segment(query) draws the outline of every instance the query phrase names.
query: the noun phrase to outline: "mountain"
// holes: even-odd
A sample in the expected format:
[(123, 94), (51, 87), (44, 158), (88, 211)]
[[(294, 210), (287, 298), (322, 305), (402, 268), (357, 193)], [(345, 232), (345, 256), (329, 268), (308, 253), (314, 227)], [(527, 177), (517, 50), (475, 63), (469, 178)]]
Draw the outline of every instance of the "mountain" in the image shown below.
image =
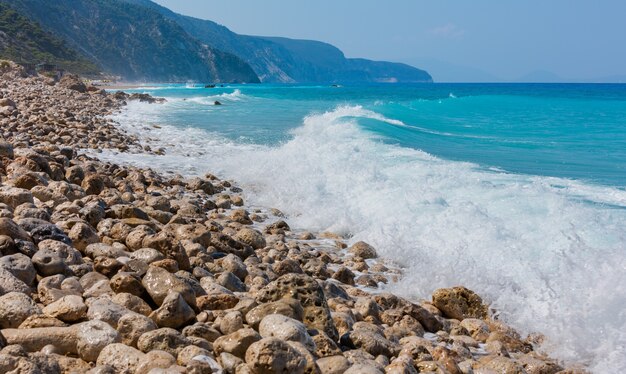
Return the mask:
[(346, 58), (342, 51), (332, 45), (318, 41), (239, 35), (214, 22), (177, 14), (149, 0), (0, 0), (34, 22), (39, 23), (44, 30), (62, 39), (72, 48), (102, 68), (104, 72), (120, 76), (129, 81), (185, 81), (189, 80), (205, 82), (291, 82), (340, 83), (363, 82), (431, 82), (432, 78), (427, 72), (405, 64), (350, 58)]
[(43, 30), (40, 25), (23, 16), (5, 4), (0, 3), (0, 58), (26, 63), (35, 63), (44, 62), (54, 64), (68, 71), (84, 75), (96, 75), (100, 69), (93, 63), (76, 51), (68, 47), (64, 41)]
[(259, 82), (258, 78), (251, 67), (239, 57), (206, 45), (190, 35), (176, 23), (163, 17), (160, 13), (148, 7), (136, 5), (119, 0), (0, 0), (11, 5), (15, 9), (40, 24), (47, 30), (64, 39), (70, 46), (79, 51), (102, 67), (104, 71), (121, 76), (127, 80), (156, 81), (185, 81), (190, 80), (206, 82)]
[(237, 34), (225, 27), (214, 22), (178, 14), (149, 0), (123, 0), (130, 4), (146, 7), (158, 12), (166, 18), (176, 23), (188, 33), (202, 42), (215, 48), (238, 56), (250, 65), (262, 81), (269, 82), (431, 82), (432, 78), (427, 72), (404, 64), (345, 58), (342, 51), (332, 45), (317, 41), (288, 39), (288, 38), (250, 36)]

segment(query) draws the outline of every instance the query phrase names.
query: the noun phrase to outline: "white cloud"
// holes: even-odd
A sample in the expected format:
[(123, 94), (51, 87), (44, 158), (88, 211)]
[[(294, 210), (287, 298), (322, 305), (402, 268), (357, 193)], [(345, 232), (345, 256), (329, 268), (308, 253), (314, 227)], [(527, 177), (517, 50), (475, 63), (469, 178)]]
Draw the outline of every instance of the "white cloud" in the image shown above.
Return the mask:
[(435, 36), (443, 38), (454, 38), (454, 39), (462, 37), (466, 33), (465, 30), (460, 28), (456, 25), (452, 23), (447, 23), (447, 24), (430, 29), (428, 33)]

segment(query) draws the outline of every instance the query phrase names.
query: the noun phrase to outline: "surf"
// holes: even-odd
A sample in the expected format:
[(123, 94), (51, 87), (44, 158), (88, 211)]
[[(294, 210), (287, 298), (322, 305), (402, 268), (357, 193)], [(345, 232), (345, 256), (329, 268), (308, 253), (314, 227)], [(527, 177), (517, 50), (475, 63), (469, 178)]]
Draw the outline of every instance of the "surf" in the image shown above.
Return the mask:
[[(151, 143), (166, 146), (168, 155), (159, 157), (144, 155), (98, 155), (105, 157), (192, 175), (209, 171), (236, 180), (244, 187), (248, 201), (258, 206), (277, 207), (287, 214), (291, 226), (300, 229), (338, 232), (354, 241), (364, 240), (375, 245), (382, 256), (404, 267), (404, 275), (400, 282), (389, 286), (393, 291), (416, 300), (430, 294), (434, 289), (462, 284), (484, 296), (501, 318), (526, 333), (539, 332), (548, 336), (543, 349), (568, 362), (584, 362), (600, 372), (625, 366), (626, 316), (623, 312), (626, 293), (625, 260), (626, 192), (616, 188), (588, 184), (573, 180), (494, 171), (469, 162), (448, 161), (419, 150), (394, 145), (363, 129), (360, 122), (371, 119), (395, 126), (402, 122), (358, 106), (338, 106), (333, 110), (308, 115), (290, 134), (290, 139), (275, 146), (239, 143), (200, 129), (166, 126), (150, 131)], [(127, 131), (137, 131), (137, 123), (150, 122), (150, 114), (132, 106), (117, 118)], [(158, 117), (159, 108), (152, 107), (152, 120)], [(598, 344), (588, 344), (591, 336), (598, 336)]]

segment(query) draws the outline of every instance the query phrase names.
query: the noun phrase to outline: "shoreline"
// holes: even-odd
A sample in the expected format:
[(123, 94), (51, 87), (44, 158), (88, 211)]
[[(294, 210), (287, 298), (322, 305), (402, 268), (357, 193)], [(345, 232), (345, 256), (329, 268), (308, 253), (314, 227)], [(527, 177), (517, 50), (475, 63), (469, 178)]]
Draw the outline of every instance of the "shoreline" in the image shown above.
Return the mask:
[[(68, 78), (54, 85), (42, 78), (21, 78), (17, 70), (4, 73), (2, 80), (7, 84), (3, 120), (17, 125), (3, 125), (4, 139), (1, 149), (5, 167), (0, 195), (3, 206), (1, 233), (10, 238), (8, 249), (2, 246), (2, 257), (16, 256), (36, 274), (8, 270), (12, 294), (0, 295), (2, 301), (28, 306), (21, 322), (2, 326), (0, 346), (10, 365), (38, 365), (43, 356), (48, 364), (84, 372), (96, 363), (102, 371), (107, 365), (118, 371), (139, 372), (157, 367), (209, 373), (220, 368), (228, 372), (255, 372), (264, 369), (263, 355), (272, 352), (273, 363), (293, 372), (358, 372), (523, 373), (580, 373), (584, 370), (565, 370), (555, 361), (535, 351), (537, 341), (519, 336), (513, 329), (491, 318), (488, 308), (479, 296), (464, 288), (437, 289), (431, 302), (415, 303), (388, 293), (374, 293), (380, 282), (391, 282), (394, 275), (372, 247), (362, 242), (349, 246), (343, 238), (304, 232), (293, 233), (277, 212), (247, 209), (239, 188), (210, 175), (200, 178), (165, 177), (151, 170), (110, 164), (78, 154), (71, 148), (57, 146), (71, 141), (79, 148), (148, 152), (137, 137), (129, 137), (104, 117), (120, 109), (129, 96), (110, 94)], [(81, 340), (96, 336), (100, 339), (96, 349), (80, 347)], [(20, 126), (18, 118), (28, 113), (40, 116), (28, 126)], [(77, 347), (63, 341), (58, 334), (76, 334)], [(46, 253), (57, 267), (44, 263), (39, 253)], [(27, 98), (35, 92), (38, 99)]]

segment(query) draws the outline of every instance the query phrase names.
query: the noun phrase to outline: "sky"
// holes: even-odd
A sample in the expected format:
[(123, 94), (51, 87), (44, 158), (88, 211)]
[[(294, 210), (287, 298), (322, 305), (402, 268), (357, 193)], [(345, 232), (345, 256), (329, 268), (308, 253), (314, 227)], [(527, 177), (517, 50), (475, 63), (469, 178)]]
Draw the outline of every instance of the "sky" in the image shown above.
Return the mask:
[(240, 34), (287, 37), (325, 41), (339, 47), (349, 57), (354, 57), (403, 62), (428, 70), (437, 81), (621, 81), (626, 83), (626, 0), (522, 0), (518, 1), (486, 0), (262, 0), (155, 0), (160, 4), (180, 13), (217, 22)]

